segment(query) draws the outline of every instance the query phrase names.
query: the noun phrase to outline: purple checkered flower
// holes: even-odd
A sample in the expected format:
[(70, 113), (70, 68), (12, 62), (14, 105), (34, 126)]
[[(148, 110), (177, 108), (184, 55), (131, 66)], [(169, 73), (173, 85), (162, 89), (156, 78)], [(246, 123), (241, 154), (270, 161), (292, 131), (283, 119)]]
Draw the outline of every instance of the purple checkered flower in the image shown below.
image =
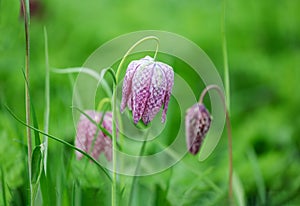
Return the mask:
[[(112, 157), (112, 139), (105, 134), (92, 122), (88, 119), (85, 115), (81, 114), (77, 127), (77, 132), (75, 142), (75, 146), (90, 154), (94, 158), (98, 160), (100, 153), (104, 153), (108, 161), (111, 161)], [(105, 129), (111, 134), (112, 132), (112, 112), (106, 112), (103, 119), (101, 126)], [(97, 123), (101, 122), (103, 113), (90, 110), (84, 112)], [(77, 159), (81, 159), (83, 155), (77, 151), (76, 152)]]
[(139, 60), (132, 61), (129, 65), (127, 69), (123, 84), (122, 93), (121, 112), (123, 112), (127, 104), (129, 110), (132, 110), (134, 123), (136, 124), (140, 119), (147, 125), (155, 116), (163, 105), (162, 122), (165, 122), (166, 114), (167, 111), (172, 89), (174, 82), (174, 73), (172, 68), (168, 65), (161, 62), (155, 62), (153, 58), (147, 56)]
[(198, 153), (200, 148), (207, 133), (210, 127), (211, 122), (211, 118), (209, 113), (203, 104), (197, 103), (187, 110), (185, 119), (186, 135), (186, 139), (187, 147), (190, 153), (194, 155)]

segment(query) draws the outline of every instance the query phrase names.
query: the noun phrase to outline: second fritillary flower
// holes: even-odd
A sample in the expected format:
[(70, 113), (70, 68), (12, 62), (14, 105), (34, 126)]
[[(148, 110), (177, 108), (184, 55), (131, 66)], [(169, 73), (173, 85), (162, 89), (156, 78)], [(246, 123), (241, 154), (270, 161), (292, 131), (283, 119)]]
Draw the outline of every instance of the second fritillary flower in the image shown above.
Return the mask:
[[(98, 160), (100, 153), (104, 153), (108, 161), (111, 161), (112, 157), (112, 140), (93, 123), (85, 115), (81, 114), (77, 127), (77, 130), (75, 142), (75, 146), (90, 154), (94, 158)], [(112, 133), (112, 112), (106, 112), (103, 118), (103, 113), (90, 110), (84, 112), (94, 121), (98, 124), (102, 121), (101, 125), (107, 132)], [(83, 155), (76, 150), (76, 155), (78, 159), (81, 159)]]
[(210, 127), (211, 122), (211, 118), (209, 113), (203, 104), (197, 103), (187, 110), (185, 119), (186, 135), (186, 141), (189, 152), (194, 155), (198, 153), (200, 148), (207, 133)]
[(155, 116), (160, 110), (163, 106), (162, 122), (165, 122), (166, 114), (167, 111), (172, 89), (174, 82), (174, 73), (172, 68), (168, 65), (161, 62), (157, 62), (152, 58), (148, 56), (139, 60), (133, 61), (128, 66), (124, 80), (122, 91), (121, 113), (122, 113), (127, 105), (130, 111), (132, 109), (134, 123), (136, 124), (140, 119), (147, 125)]

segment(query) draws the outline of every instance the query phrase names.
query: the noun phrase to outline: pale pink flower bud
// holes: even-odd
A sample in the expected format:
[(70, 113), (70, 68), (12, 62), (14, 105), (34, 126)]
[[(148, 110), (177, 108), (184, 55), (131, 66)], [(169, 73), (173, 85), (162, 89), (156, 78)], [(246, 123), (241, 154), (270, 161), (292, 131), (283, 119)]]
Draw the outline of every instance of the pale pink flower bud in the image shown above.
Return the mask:
[[(112, 139), (105, 134), (92, 122), (88, 119), (85, 115), (81, 114), (77, 127), (77, 132), (75, 142), (75, 146), (90, 154), (94, 158), (98, 160), (100, 153), (104, 153), (108, 161), (111, 161), (112, 157)], [(112, 132), (112, 112), (106, 112), (103, 119), (101, 126), (105, 129), (111, 134)], [(84, 112), (98, 124), (102, 119), (102, 112), (98, 112), (90, 110)], [(76, 155), (78, 159), (82, 158), (83, 154), (76, 151)]]
[(201, 104), (197, 103), (187, 110), (185, 119), (186, 135), (186, 139), (187, 147), (190, 153), (194, 155), (198, 153), (200, 148), (207, 133), (210, 127), (211, 122), (211, 118), (209, 113), (203, 104)]
[(163, 106), (162, 122), (165, 122), (166, 115), (173, 85), (174, 83), (174, 73), (172, 68), (168, 65), (161, 62), (155, 62), (153, 58), (147, 56), (139, 60), (132, 61), (128, 66), (124, 80), (122, 91), (121, 111), (122, 113), (127, 105), (130, 111), (132, 109), (134, 123), (136, 124), (140, 119), (147, 125), (155, 116), (160, 110)]

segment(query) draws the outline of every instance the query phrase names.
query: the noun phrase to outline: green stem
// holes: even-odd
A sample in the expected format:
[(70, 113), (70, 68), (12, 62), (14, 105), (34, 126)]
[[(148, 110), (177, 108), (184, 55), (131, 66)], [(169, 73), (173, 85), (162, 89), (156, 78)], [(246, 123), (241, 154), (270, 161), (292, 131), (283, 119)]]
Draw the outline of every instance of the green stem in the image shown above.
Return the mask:
[[(25, 76), (27, 84), (25, 84), (25, 100), (26, 120), (26, 124), (30, 125), (30, 102), (29, 91), (28, 84), (29, 86), (30, 67), (29, 69), (30, 63), (30, 34), (29, 30), (30, 24), (30, 15), (29, 0), (21, 0), (21, 4), (23, 9), (24, 18), (25, 32), (25, 48), (26, 52), (25, 57)], [(32, 146), (31, 133), (30, 128), (27, 127), (26, 132), (27, 136), (28, 158), (28, 168), (30, 187), (30, 205), (33, 205), (33, 194), (31, 180), (31, 162)]]
[(229, 113), (227, 109), (225, 100), (224, 95), (222, 91), (219, 86), (215, 85), (210, 85), (206, 87), (201, 94), (199, 101), (200, 104), (203, 104), (203, 100), (208, 91), (212, 89), (215, 89), (218, 93), (222, 100), (223, 106), (224, 104), (224, 109), (226, 117), (226, 123), (228, 140), (228, 144), (229, 162), (229, 201), (231, 206), (233, 204), (232, 195), (232, 177), (233, 171), (232, 144), (232, 139), (231, 126)]
[(124, 62), (127, 57), (133, 50), (135, 48), (140, 44), (147, 40), (151, 40), (152, 39), (156, 41), (157, 42), (156, 49), (154, 56), (154, 60), (156, 57), (158, 52), (159, 44), (159, 39), (155, 36), (149, 36), (145, 37), (136, 42), (135, 44), (131, 46), (127, 52), (126, 52), (121, 61), (117, 69), (116, 76), (116, 80), (118, 83), (121, 70), (122, 65), (123, 67)]
[(154, 56), (154, 60), (156, 58), (158, 50), (159, 44), (159, 40), (157, 37), (153, 36), (148, 36), (143, 38), (138, 41), (133, 45), (130, 47), (121, 60), (121, 61), (117, 69), (114, 81), (113, 88), (112, 106), (113, 120), (112, 130), (113, 154), (113, 174), (112, 195), (112, 205), (115, 206), (117, 203), (117, 186), (116, 182), (117, 162), (116, 150), (117, 146), (116, 139), (116, 121), (118, 116), (117, 113), (117, 95), (116, 88), (119, 81), (120, 72), (125, 60), (128, 56), (133, 50), (135, 48), (140, 44), (147, 40), (151, 40), (152, 39), (156, 41), (157, 42), (156, 49)]
[(6, 190), (5, 181), (4, 172), (2, 167), (0, 167), (1, 174), (1, 178), (2, 192), (3, 205), (5, 206), (7, 205), (6, 194)]
[(116, 180), (117, 166), (117, 162), (116, 151), (117, 147), (116, 142), (116, 108), (116, 100), (117, 94), (116, 89), (116, 85), (114, 82), (113, 86), (113, 90), (112, 107), (112, 118), (113, 122), (112, 127), (112, 132), (113, 154), (113, 175), (112, 194), (112, 206), (116, 206), (117, 204), (117, 185)]
[(230, 111), (230, 88), (229, 71), (228, 56), (227, 49), (226, 30), (225, 19), (226, 15), (225, 10), (226, 12), (226, 0), (223, 0), (223, 11), (221, 24), (222, 26), (221, 30), (222, 36), (222, 47), (223, 55), (224, 73), (224, 80), (225, 86), (226, 100), (227, 110)]
[(142, 157), (144, 153), (146, 146), (147, 141), (150, 131), (150, 130), (149, 128), (146, 132), (145, 138), (141, 148), (140, 151), (137, 164), (133, 178), (131, 188), (129, 200), (129, 204), (128, 204), (129, 206), (133, 205), (132, 201), (133, 199), (134, 191), (138, 176), (138, 172), (140, 167)]
[(99, 103), (97, 107), (97, 111), (99, 111), (100, 112), (105, 104), (108, 103), (110, 103), (112, 101), (108, 98), (103, 98)]
[[(45, 104), (44, 123), (44, 130), (47, 134), (49, 129), (49, 124), (50, 106), (50, 72), (49, 65), (48, 46), (48, 39), (46, 27), (44, 27), (44, 31), (45, 49), (45, 70), (46, 68), (45, 75)], [(45, 176), (47, 173), (47, 165), (48, 147), (48, 137), (46, 136), (44, 136), (44, 149), (45, 147), (44, 154), (44, 166)]]

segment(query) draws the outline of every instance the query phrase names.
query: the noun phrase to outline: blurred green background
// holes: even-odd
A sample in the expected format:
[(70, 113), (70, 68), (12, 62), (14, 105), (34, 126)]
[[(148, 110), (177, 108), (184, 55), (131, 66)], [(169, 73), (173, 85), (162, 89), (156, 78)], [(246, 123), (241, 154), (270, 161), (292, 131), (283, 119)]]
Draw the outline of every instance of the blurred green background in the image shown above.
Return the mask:
[[(235, 193), (239, 199), (236, 205), (300, 205), (300, 93), (298, 89), (300, 78), (300, 1), (294, 0), (276, 1), (272, 0), (252, 1), (227, 0), (226, 5), (226, 31), (230, 72), (231, 98), (231, 108), (235, 181)], [(170, 31), (186, 37), (201, 47), (213, 61), (223, 78), (222, 35), (221, 31), (222, 1), (194, 0), (181, 1), (177, 0), (114, 0), (63, 0), (36, 0), (39, 6), (31, 11), (31, 92), (39, 123), (43, 126), (45, 70), (44, 35), (43, 28), (47, 28), (48, 34), (50, 66), (61, 68), (81, 66), (89, 55), (103, 43), (125, 33), (148, 29)], [(24, 22), (20, 14), (20, 2), (16, 0), (0, 0), (0, 97), (1, 101), (0, 114), (0, 163), (4, 176), (7, 201), (14, 205), (24, 205), (27, 200), (27, 194), (25, 128), (19, 125), (5, 110), (2, 103), (7, 104), (20, 118), (25, 119), (24, 81), (22, 72), (24, 68), (25, 52)], [(226, 198), (228, 171), (227, 141), (225, 132), (224, 136), (211, 156), (204, 162), (198, 162), (196, 157), (188, 155), (171, 169), (156, 175), (139, 178), (138, 185), (139, 196), (135, 200), (137, 205), (148, 200), (148, 205), (223, 205)], [(50, 140), (49, 150), (49, 191), (53, 205), (71, 205), (72, 185), (80, 185), (78, 204), (87, 205), (110, 205), (109, 184), (101, 179), (93, 167), (86, 171), (81, 171), (77, 163), (72, 162), (73, 152), (60, 144)], [(70, 107), (72, 103), (72, 83), (67, 75), (51, 74), (51, 96), (50, 133), (72, 143), (74, 142), (75, 131)], [(195, 91), (202, 89), (195, 81)], [(0, 196), (0, 205), (3, 205), (3, 195)], [(76, 179), (80, 175), (84, 177)]]

